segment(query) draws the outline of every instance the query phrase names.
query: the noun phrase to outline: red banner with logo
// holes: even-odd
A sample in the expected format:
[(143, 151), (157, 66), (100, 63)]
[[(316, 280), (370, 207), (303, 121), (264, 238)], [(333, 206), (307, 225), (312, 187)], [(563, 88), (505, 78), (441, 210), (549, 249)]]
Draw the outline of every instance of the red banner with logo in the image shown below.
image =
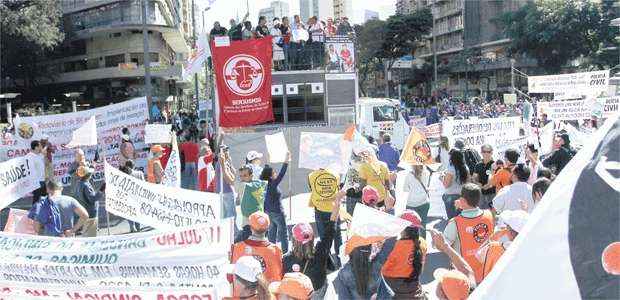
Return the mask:
[(221, 127), (245, 127), (265, 123), (274, 120), (271, 98), (272, 37), (266, 38), (232, 42), (228, 45), (217, 45), (213, 41), (211, 46), (217, 85), (217, 90), (219, 98), (219, 123)]

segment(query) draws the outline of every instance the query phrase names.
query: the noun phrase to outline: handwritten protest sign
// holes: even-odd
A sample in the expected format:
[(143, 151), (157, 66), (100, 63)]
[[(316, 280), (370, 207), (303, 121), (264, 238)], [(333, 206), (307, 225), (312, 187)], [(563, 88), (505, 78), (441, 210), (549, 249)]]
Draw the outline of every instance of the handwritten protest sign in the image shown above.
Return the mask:
[(44, 181), (42, 156), (30, 154), (23, 157), (19, 157), (0, 163), (0, 209), (4, 208), (25, 195), (40, 187), (40, 181)]
[(422, 117), (424, 118), (414, 118), (410, 119), (409, 124), (409, 126), (417, 128), (421, 130), (426, 127), (426, 117)]
[(468, 147), (475, 149), (479, 149), (482, 144), (489, 144), (494, 145), (497, 138), (502, 138), (519, 136), (519, 130), (522, 126), (521, 117), (504, 117), (500, 118), (469, 119), (461, 120), (443, 120), (442, 127), (443, 136), (447, 137), (453, 146), (456, 139), (462, 139)]
[(537, 112), (538, 116), (542, 116), (542, 114), (546, 114), (549, 120), (573, 120), (590, 119), (592, 114), (592, 107), (595, 101), (591, 100), (571, 100), (567, 101), (538, 102), (537, 107)]
[(265, 140), (267, 148), (269, 155), (269, 163), (280, 163), (285, 162), (287, 158), (288, 148), (283, 132), (279, 132), (274, 134), (269, 135), (265, 135)]
[(111, 213), (136, 222), (159, 229), (171, 229), (177, 227), (189, 226), (202, 223), (218, 223), (221, 213), (221, 207), (219, 195), (217, 194), (164, 186), (140, 180), (118, 170), (106, 163), (105, 167), (106, 177), (106, 209)]
[(423, 131), (426, 137), (429, 138), (440, 138), (441, 134), (441, 123), (436, 123), (426, 126), (425, 125), (424, 131)]
[(162, 184), (166, 186), (173, 187), (181, 188), (181, 162), (180, 160), (176, 134), (172, 133), (171, 137), (172, 143), (172, 149), (170, 154), (169, 159), (163, 174)]
[(170, 143), (172, 137), (171, 132), (172, 125), (168, 124), (147, 124), (144, 128), (145, 131), (144, 138), (145, 143), (150, 144)]
[(3, 283), (10, 283), (22, 286), (35, 283), (42, 288), (61, 287), (108, 287), (112, 286), (135, 287), (173, 287), (215, 288), (226, 293), (228, 286), (223, 269), (228, 262), (227, 255), (232, 239), (232, 217), (212, 226), (206, 224), (165, 232), (153, 232), (124, 235), (72, 239), (4, 233), (0, 233), (0, 246), (3, 258), (0, 262), (0, 274)]
[(592, 115), (595, 115), (600, 118), (610, 118), (620, 113), (619, 106), (620, 108), (620, 97), (608, 97), (606, 98), (598, 98), (593, 107)]
[[(68, 172), (69, 165), (74, 159), (74, 150), (66, 146), (71, 140), (73, 132), (87, 122), (94, 115), (96, 119), (97, 141), (101, 155), (105, 157), (108, 162), (114, 166), (118, 165), (121, 139), (121, 131), (124, 127), (129, 129), (131, 139), (136, 150), (137, 159), (135, 161), (137, 167), (143, 169), (146, 164), (146, 158), (147, 152), (143, 151), (144, 147), (143, 138), (144, 125), (148, 122), (149, 115), (146, 98), (137, 98), (128, 101), (84, 111), (59, 114), (19, 118), (19, 122), (15, 122), (16, 134), (0, 136), (0, 161), (6, 161), (13, 158), (26, 155), (30, 150), (31, 141), (40, 139), (44, 136), (48, 136), (48, 140), (53, 151), (52, 156), (54, 176), (65, 185), (70, 184), (70, 176)], [(95, 181), (103, 180), (103, 164), (97, 164), (92, 178)], [(97, 148), (92, 147), (83, 149), (87, 159), (93, 159)]]
[(604, 70), (600, 71), (596, 71), (566, 74), (538, 76), (528, 76), (528, 93), (552, 93), (570, 91), (575, 91), (604, 92), (608, 89), (609, 79), (609, 70)]

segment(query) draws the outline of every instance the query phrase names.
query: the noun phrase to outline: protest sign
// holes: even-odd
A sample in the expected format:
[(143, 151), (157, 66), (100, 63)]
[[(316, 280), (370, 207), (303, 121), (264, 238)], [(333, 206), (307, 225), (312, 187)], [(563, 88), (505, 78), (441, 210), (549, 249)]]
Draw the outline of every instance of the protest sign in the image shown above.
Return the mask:
[(342, 149), (347, 147), (343, 138), (343, 134), (338, 134), (311, 132), (301, 132), (300, 136), (299, 155), (299, 168), (304, 168), (314, 170), (321, 168), (327, 169), (339, 174), (344, 173), (345, 169), (343, 161), (348, 161), (350, 154), (342, 152)]
[(221, 215), (221, 209), (220, 198), (218, 194), (201, 192), (155, 184), (140, 180), (118, 170), (106, 163), (105, 167), (106, 179), (106, 209), (111, 213), (136, 222), (159, 229), (168, 229), (189, 226), (202, 223), (217, 223)]
[(400, 161), (412, 165), (416, 165), (429, 164), (433, 162), (433, 159), (431, 155), (431, 150), (426, 138), (416, 127), (412, 127), (409, 135), (400, 157)]
[(456, 139), (462, 139), (468, 147), (475, 149), (479, 149), (481, 145), (488, 144), (494, 145), (497, 138), (519, 136), (519, 128), (522, 126), (521, 117), (503, 117), (499, 118), (470, 119), (460, 120), (444, 120), (442, 123), (442, 135), (447, 137), (452, 146)]
[[(144, 126), (148, 121), (149, 115), (146, 98), (136, 98), (124, 102), (77, 112), (29, 117), (21, 117), (16, 125), (17, 131), (14, 136), (0, 136), (0, 161), (5, 161), (13, 158), (22, 156), (29, 152), (31, 141), (40, 139), (44, 136), (48, 136), (48, 140), (51, 145), (53, 169), (54, 176), (65, 185), (70, 184), (70, 176), (68, 172), (69, 165), (75, 159), (74, 154), (75, 150), (67, 147), (72, 137), (72, 133), (86, 122), (94, 115), (96, 119), (97, 137), (100, 153), (111, 165), (118, 166), (122, 128), (129, 128), (130, 136), (136, 150), (136, 166), (140, 169), (145, 169), (147, 153), (144, 149), (143, 137)], [(95, 172), (91, 178), (95, 181), (103, 180), (103, 165), (95, 165)], [(97, 149), (92, 147), (83, 149), (87, 159), (92, 159)]]
[(274, 134), (269, 135), (265, 135), (265, 140), (267, 148), (269, 155), (269, 163), (281, 163), (286, 161), (289, 150), (283, 132), (279, 132)]
[(4, 232), (20, 233), (25, 234), (36, 234), (34, 227), (34, 221), (28, 218), (28, 211), (24, 210), (11, 208), (9, 211), (8, 217), (4, 228)]
[(39, 285), (31, 284), (16, 284), (0, 282), (0, 297), (7, 297), (3, 299), (23, 299), (21, 300), (34, 299), (79, 300), (85, 299), (112, 300), (196, 300), (218, 300), (216, 290), (212, 288), (200, 289), (190, 289), (178, 288), (173, 291), (169, 288), (155, 287), (150, 288), (146, 287), (123, 287), (122, 290), (112, 287), (93, 288), (79, 287), (43, 287)]
[(420, 129), (418, 130), (423, 130), (426, 126), (426, 117), (422, 117), (424, 118), (414, 118), (410, 119), (409, 124), (410, 127), (414, 127)]
[(358, 202), (353, 214), (350, 231), (353, 234), (364, 238), (377, 237), (387, 237), (398, 236), (406, 227), (410, 225), (410, 222), (400, 218), (367, 206)]
[(437, 123), (426, 126), (425, 125), (424, 132), (425, 136), (428, 138), (433, 138), (437, 139), (440, 138), (441, 134), (441, 123)]
[[(476, 300), (487, 299), (620, 299), (617, 257), (618, 237), (620, 235), (620, 220), (617, 215), (620, 210), (620, 188), (617, 175), (620, 153), (620, 120), (616, 117), (607, 121), (588, 141), (585, 147), (578, 152), (552, 183), (516, 238), (501, 257), (493, 269), (468, 299)], [(515, 285), (515, 278), (519, 279)]]
[(604, 98), (598, 98), (595, 103), (592, 110), (592, 114), (600, 118), (610, 118), (618, 114), (619, 115), (620, 97), (608, 97)]
[(597, 71), (577, 73), (539, 76), (528, 76), (528, 93), (560, 93), (568, 91), (586, 91), (590, 94), (595, 94), (607, 91), (609, 82), (609, 70), (605, 70), (601, 71)]
[(507, 104), (515, 105), (517, 102), (517, 95), (513, 93), (508, 93), (510, 94), (503, 94), (504, 105), (505, 104), (509, 105)]
[(518, 151), (520, 155), (519, 158), (520, 162), (525, 162), (526, 154), (525, 148), (527, 147), (528, 137), (524, 136), (510, 137), (507, 136), (505, 137), (496, 138), (494, 146), (495, 150), (493, 154), (494, 159), (504, 159), (504, 152), (509, 149), (513, 149)]
[(93, 116), (81, 126), (72, 132), (72, 136), (71, 140), (67, 145), (68, 148), (72, 148), (82, 146), (92, 146), (97, 145), (96, 119), (94, 115)]
[(0, 164), (0, 209), (4, 208), (25, 195), (40, 187), (40, 182), (44, 180), (44, 174), (42, 156), (31, 154), (25, 156), (14, 158)]
[(232, 240), (232, 217), (214, 225), (199, 225), (189, 228), (178, 229), (168, 232), (152, 232), (124, 235), (72, 239), (4, 233), (0, 233), (0, 247), (2, 251), (0, 263), (0, 275), (3, 283), (11, 282), (20, 286), (35, 283), (42, 287), (79, 286), (84, 288), (91, 287), (119, 286), (128, 287), (216, 287), (220, 291), (226, 292), (228, 286), (223, 269), (228, 262), (227, 254)]
[(147, 144), (163, 144), (170, 143), (172, 138), (172, 134), (171, 130), (173, 125), (167, 124), (147, 124), (144, 128), (144, 142)]
[(591, 119), (593, 100), (568, 100), (566, 101), (537, 102), (537, 115), (542, 117), (542, 114), (546, 114), (549, 120), (572, 120)]
[(172, 145), (171, 152), (163, 174), (162, 183), (163, 185), (171, 187), (181, 187), (181, 164), (180, 160), (176, 134), (172, 133), (171, 139)]

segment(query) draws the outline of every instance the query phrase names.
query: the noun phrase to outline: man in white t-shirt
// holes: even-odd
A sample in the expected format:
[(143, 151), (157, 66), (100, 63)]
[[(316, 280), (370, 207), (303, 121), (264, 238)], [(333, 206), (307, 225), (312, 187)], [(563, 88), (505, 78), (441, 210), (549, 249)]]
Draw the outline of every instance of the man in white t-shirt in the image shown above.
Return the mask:
[(526, 207), (528, 212), (531, 212), (534, 207), (534, 202), (532, 196), (532, 187), (527, 182), (530, 175), (530, 169), (524, 164), (520, 163), (515, 165), (512, 171), (512, 184), (504, 187), (501, 189), (493, 200), (493, 208), (497, 214), (507, 210), (520, 210)]

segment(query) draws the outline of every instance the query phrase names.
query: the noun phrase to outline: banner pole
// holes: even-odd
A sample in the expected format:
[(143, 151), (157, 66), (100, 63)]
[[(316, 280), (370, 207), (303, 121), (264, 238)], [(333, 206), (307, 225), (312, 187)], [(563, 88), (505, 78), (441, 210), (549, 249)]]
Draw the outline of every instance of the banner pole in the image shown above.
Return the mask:
[[(292, 160), (292, 156), (291, 154), (291, 160), (289, 163), (288, 182), (289, 202), (289, 210), (288, 219), (291, 220), (292, 218), (292, 175), (293, 169)], [(291, 153), (292, 154), (291, 149), (292, 149), (291, 144), (292, 146), (291, 127), (287, 128), (288, 133), (288, 137), (289, 143), (288, 141), (289, 149), (289, 153)]]

